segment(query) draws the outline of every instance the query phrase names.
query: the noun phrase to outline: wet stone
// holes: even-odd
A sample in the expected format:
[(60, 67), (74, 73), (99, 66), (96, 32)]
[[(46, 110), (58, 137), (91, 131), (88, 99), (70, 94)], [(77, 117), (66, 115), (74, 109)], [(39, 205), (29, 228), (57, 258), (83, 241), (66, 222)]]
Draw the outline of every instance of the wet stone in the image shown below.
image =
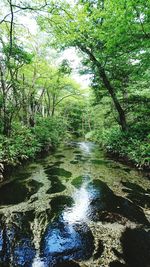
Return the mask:
[(80, 154), (82, 152), (80, 150), (76, 150), (72, 152), (75, 154)]
[(30, 239), (23, 239), (23, 241), (22, 239), (16, 247), (15, 246), (14, 253), (14, 259), (13, 259), (15, 266), (31, 266), (32, 263), (36, 253), (34, 247), (33, 247), (31, 242)]
[(10, 260), (12, 261), (13, 258), (13, 266), (31, 266), (31, 264), (36, 253), (33, 244), (32, 240), (33, 240), (32, 232), (30, 228), (30, 222), (33, 221), (34, 217), (34, 212), (27, 212), (25, 213), (17, 213), (13, 214), (12, 219), (12, 223), (7, 224), (5, 221), (5, 218), (2, 219), (1, 224), (1, 229), (3, 230), (3, 234), (0, 237), (0, 266), (9, 266)]

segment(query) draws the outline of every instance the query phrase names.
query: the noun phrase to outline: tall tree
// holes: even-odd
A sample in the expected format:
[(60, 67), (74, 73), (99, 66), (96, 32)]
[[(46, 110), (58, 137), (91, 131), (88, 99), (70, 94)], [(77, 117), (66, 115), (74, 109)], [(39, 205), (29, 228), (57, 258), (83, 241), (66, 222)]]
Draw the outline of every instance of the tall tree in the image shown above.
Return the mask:
[(47, 20), (39, 18), (39, 23), (42, 23), (42, 28), (48, 29), (50, 35), (53, 39), (53, 43), (55, 47), (63, 49), (67, 47), (76, 47), (84, 54), (91, 70), (100, 80), (110, 96), (113, 102), (115, 108), (118, 114), (118, 122), (124, 132), (127, 128), (127, 122), (125, 110), (122, 104), (122, 99), (132, 72), (136, 72), (139, 67), (132, 63), (139, 59), (142, 65), (145, 60), (145, 53), (142, 57), (141, 50), (148, 54), (147, 48), (149, 35), (149, 15), (150, 5), (149, 1), (143, 0), (145, 1), (121, 0), (117, 1), (113, 0), (112, 1), (106, 0), (92, 1), (86, 0), (84, 1), (77, 1), (73, 6), (67, 2), (54, 1), (53, 6), (54, 7), (53, 11), (49, 13)]

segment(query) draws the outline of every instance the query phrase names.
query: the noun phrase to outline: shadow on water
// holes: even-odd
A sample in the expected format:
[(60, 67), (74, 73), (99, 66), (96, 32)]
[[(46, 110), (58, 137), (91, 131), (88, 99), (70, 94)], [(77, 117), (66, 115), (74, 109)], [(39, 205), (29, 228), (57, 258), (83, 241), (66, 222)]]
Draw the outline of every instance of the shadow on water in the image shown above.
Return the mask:
[(118, 262), (120, 261), (115, 261), (111, 263), (110, 263), (109, 267), (146, 267), (150, 266), (150, 231), (146, 231), (140, 228), (131, 229), (127, 227), (125, 231), (122, 235), (120, 240), (122, 248), (123, 253), (120, 253), (114, 249), (114, 252), (116, 256), (120, 259), (124, 260), (125, 264)]
[(69, 164), (75, 164), (73, 165), (78, 164), (79, 164), (79, 161), (77, 160), (73, 160), (69, 162), (71, 163)]
[(53, 175), (56, 176), (62, 177), (69, 178), (72, 176), (72, 173), (62, 168), (57, 167), (53, 165), (52, 166), (48, 166), (50, 167), (45, 168), (45, 172), (48, 176), (50, 179)]
[(56, 153), (55, 158), (60, 159), (65, 158), (65, 156), (61, 154), (57, 154)]
[(126, 194), (127, 192), (127, 198), (131, 200), (131, 201), (137, 205), (142, 207), (146, 207), (150, 208), (150, 190), (148, 189), (146, 190), (144, 189), (140, 186), (134, 183), (128, 182), (122, 182), (122, 185), (125, 187), (122, 189)]
[(98, 246), (96, 251), (94, 255), (93, 256), (93, 257), (95, 260), (101, 257), (101, 253), (102, 254), (104, 250), (104, 246), (102, 241), (100, 239), (98, 242)]
[(71, 177), (72, 175), (72, 173), (64, 169), (59, 167), (59, 163), (61, 163), (62, 162), (57, 162), (52, 165), (45, 168), (45, 172), (48, 177), (48, 178), (51, 182), (51, 186), (49, 190), (48, 189), (47, 194), (55, 193), (64, 191), (66, 189), (65, 185), (63, 185), (60, 179), (61, 177), (65, 177), (67, 179)]
[(49, 166), (50, 167), (61, 167), (59, 166), (65, 162), (62, 161), (56, 161), (56, 162)]
[(2, 186), (0, 189), (0, 205), (18, 204), (19, 203), (29, 199), (33, 194), (35, 194), (42, 185), (42, 184), (36, 181), (32, 180), (31, 180), (24, 182), (16, 180)]
[(66, 188), (61, 182), (59, 178), (58, 177), (53, 175), (50, 180), (51, 182), (51, 186), (49, 190), (48, 189), (47, 194), (49, 194), (61, 192), (65, 190)]
[(107, 184), (102, 181), (98, 180), (93, 180), (93, 182), (90, 182), (87, 188), (89, 195), (90, 202), (88, 214), (89, 218), (95, 221), (104, 221), (109, 222), (122, 221), (123, 223), (123, 218), (125, 218), (137, 223), (149, 225), (149, 223), (147, 219), (144, 214), (143, 210), (139, 207), (137, 206), (127, 199), (120, 196), (116, 196), (113, 192), (107, 185)]

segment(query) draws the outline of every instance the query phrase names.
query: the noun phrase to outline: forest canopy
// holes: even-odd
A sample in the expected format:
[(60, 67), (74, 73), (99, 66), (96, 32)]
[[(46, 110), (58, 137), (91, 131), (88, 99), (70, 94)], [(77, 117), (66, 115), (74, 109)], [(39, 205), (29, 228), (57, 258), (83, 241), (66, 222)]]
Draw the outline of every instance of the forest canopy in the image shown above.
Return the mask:
[[(34, 157), (41, 150), (47, 150), (52, 146), (56, 146), (63, 138), (69, 138), (73, 135), (95, 141), (108, 152), (127, 159), (140, 167), (148, 168), (150, 160), (150, 121), (150, 64), (150, 1), (144, 0), (108, 0), (44, 1), (34, 0), (30, 1), (10, 0), (3, 0), (1, 4), (0, 19), (0, 138), (0, 162), (8, 164), (16, 164), (26, 158)], [(73, 77), (74, 70), (71, 65), (71, 60), (66, 59), (58, 60), (69, 47), (73, 50), (82, 63), (77, 67), (80, 74), (77, 82)], [(89, 88), (83, 85), (80, 80), (81, 74), (90, 78)]]

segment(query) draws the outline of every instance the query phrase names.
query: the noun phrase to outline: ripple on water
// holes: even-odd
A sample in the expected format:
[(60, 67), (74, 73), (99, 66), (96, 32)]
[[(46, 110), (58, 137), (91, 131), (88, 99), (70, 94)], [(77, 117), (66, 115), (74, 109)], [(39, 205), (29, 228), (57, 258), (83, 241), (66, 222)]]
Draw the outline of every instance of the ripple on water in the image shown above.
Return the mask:
[(63, 261), (70, 260), (85, 260), (90, 258), (91, 257), (94, 250), (94, 239), (92, 234), (88, 226), (85, 224), (79, 225), (81, 224), (70, 224), (66, 223), (60, 218), (52, 223), (48, 225), (48, 226), (44, 234), (41, 244), (42, 257), (46, 260), (46, 262), (50, 263), (50, 266), (55, 266), (56, 263), (62, 263)]
[(0, 227), (1, 232), (2, 230), (2, 234), (0, 237), (0, 266), (10, 266), (10, 262), (13, 262), (13, 266), (31, 266), (31, 265), (36, 253), (33, 243), (33, 237), (32, 232), (30, 226), (30, 222), (33, 221), (34, 217), (34, 212), (30, 212), (22, 213), (18, 213), (12, 214), (10, 219), (8, 223), (8, 218), (3, 217), (1, 220)]
[[(46, 210), (39, 213), (37, 211), (37, 205), (39, 205), (38, 194), (33, 196), (33, 205), (22, 203), (19, 207), (27, 210), (35, 207), (35, 211), (18, 213), (17, 211), (18, 205), (11, 208), (10, 206), (3, 208), (2, 211), (7, 213), (7, 221), (4, 215), (0, 216), (0, 267), (6, 267), (10, 266), (25, 267), (65, 267), (69, 266), (76, 267), (81, 265), (73, 261), (88, 260), (93, 254), (93, 258), (86, 265), (95, 266), (95, 260), (100, 258), (105, 248), (105, 241), (114, 244), (109, 236), (106, 237), (99, 227), (103, 226), (107, 228), (107, 224), (96, 224), (96, 222), (109, 222), (109, 228), (111, 223), (117, 222), (121, 224), (121, 230), (128, 220), (137, 223), (144, 224), (141, 227), (149, 226), (148, 222), (141, 207), (148, 207), (149, 203), (149, 190), (144, 189), (135, 183), (136, 179), (139, 184), (141, 183), (141, 177), (137, 177), (133, 172), (126, 172), (124, 167), (121, 164), (117, 165), (112, 161), (103, 160), (102, 154), (91, 143), (79, 142), (75, 142), (70, 144), (69, 148), (64, 149), (49, 157), (45, 161), (41, 160), (40, 170), (40, 175), (44, 175), (43, 183), (46, 184), (40, 192), (44, 192), (42, 201)], [(118, 261), (110, 263), (110, 267), (125, 266), (147, 267), (149, 262), (149, 249), (150, 247), (148, 230), (126, 229), (121, 236), (120, 243), (122, 246), (122, 252), (112, 249), (113, 253), (126, 263), (124, 264)], [(37, 164), (31, 168), (27, 168), (23, 174), (19, 171), (15, 176), (15, 180), (0, 187), (0, 203), (7, 205), (16, 204), (28, 199), (32, 194), (36, 193), (39, 188), (42, 184), (34, 180), (25, 180), (31, 176), (27, 172), (35, 174), (34, 170)], [(122, 187), (128, 198), (117, 196), (107, 185), (115, 183), (120, 186), (117, 192), (121, 193)], [(48, 191), (48, 194), (62, 192), (66, 189), (65, 183), (67, 179), (67, 186), (72, 175), (74, 178), (70, 180), (71, 185), (68, 192), (71, 196), (62, 195), (67, 193), (67, 189), (64, 193), (60, 193), (56, 196), (49, 196), (45, 194), (51, 181), (51, 186)], [(94, 252), (94, 239), (90, 229), (87, 225), (88, 223), (92, 226), (93, 232), (96, 238), (96, 249)], [(133, 173), (134, 183), (128, 183), (126, 179), (130, 180)], [(100, 181), (100, 173), (104, 179), (108, 182)], [(59, 167), (64, 162), (66, 170)], [(73, 168), (69, 162), (73, 164), (80, 164)], [(38, 181), (38, 172), (36, 172), (37, 177), (33, 175)], [(70, 162), (73, 157), (77, 159)], [(85, 160), (89, 164), (83, 164)], [(42, 165), (45, 171), (41, 171)], [(49, 198), (52, 198), (49, 206)], [(64, 152), (65, 158), (61, 157)], [(121, 179), (125, 182), (120, 183)], [(107, 229), (106, 234), (110, 233)], [(149, 184), (146, 182), (145, 187)], [(99, 179), (91, 179), (99, 177)]]

